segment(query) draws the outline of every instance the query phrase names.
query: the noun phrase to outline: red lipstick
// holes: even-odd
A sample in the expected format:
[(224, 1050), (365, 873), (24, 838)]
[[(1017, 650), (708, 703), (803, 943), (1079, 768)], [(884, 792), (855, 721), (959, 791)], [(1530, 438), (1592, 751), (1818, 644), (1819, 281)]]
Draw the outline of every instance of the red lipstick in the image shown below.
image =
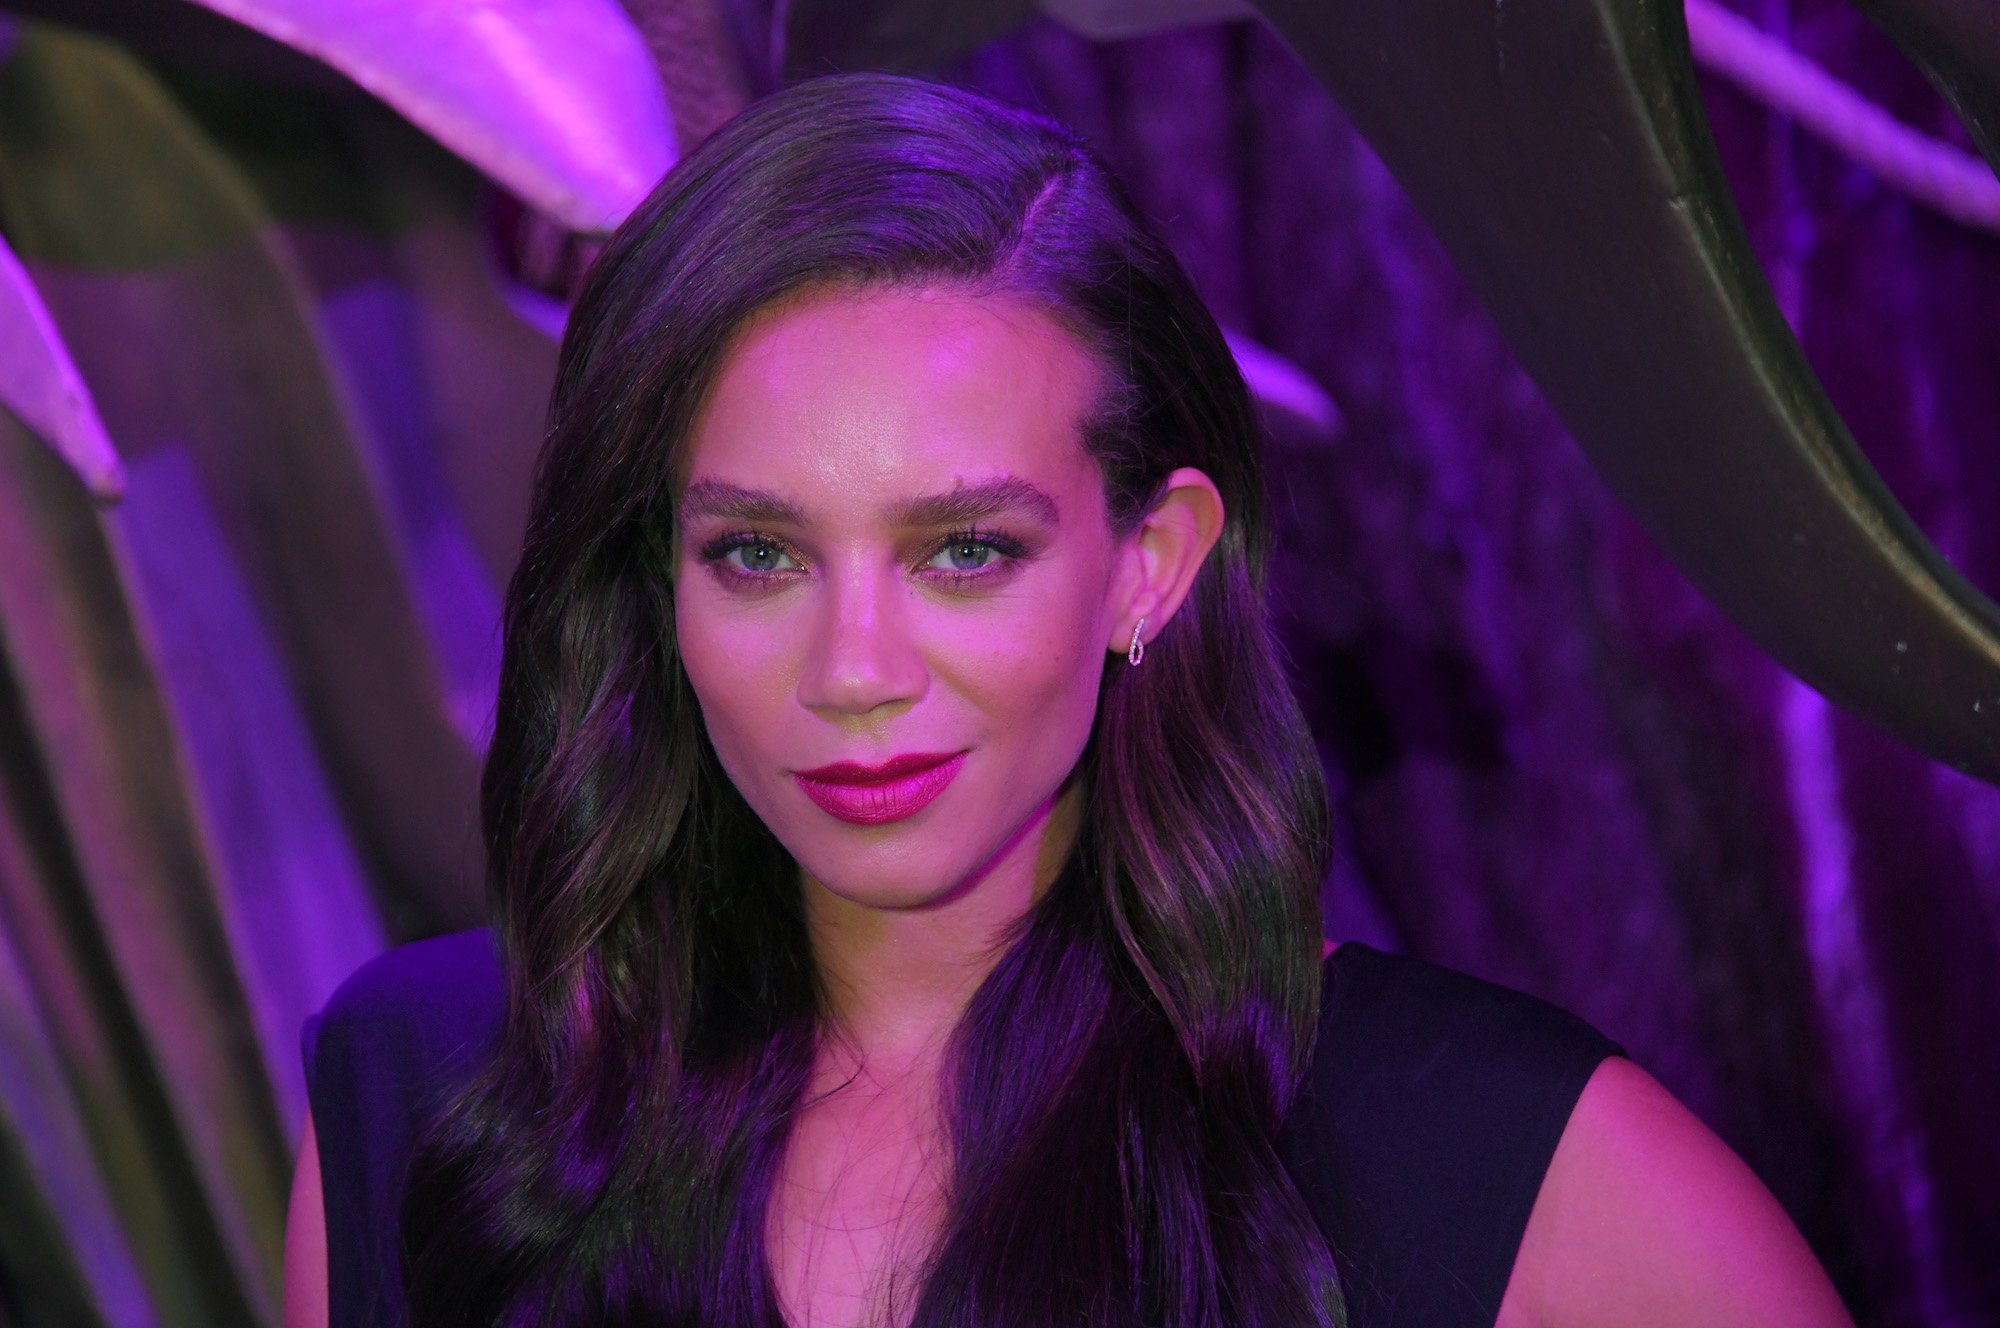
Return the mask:
[(962, 767), (966, 752), (952, 753), (917, 753), (900, 755), (872, 768), (849, 760), (798, 773), (794, 776), (807, 796), (832, 816), (856, 824), (882, 824), (911, 816), (934, 800)]

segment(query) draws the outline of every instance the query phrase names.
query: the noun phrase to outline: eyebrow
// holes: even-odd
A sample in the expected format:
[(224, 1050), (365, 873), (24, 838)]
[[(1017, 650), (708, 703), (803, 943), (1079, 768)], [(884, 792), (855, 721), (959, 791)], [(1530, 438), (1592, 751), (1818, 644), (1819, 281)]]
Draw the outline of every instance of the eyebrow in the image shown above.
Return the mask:
[(682, 525), (705, 516), (756, 522), (806, 524), (804, 512), (799, 506), (769, 491), (746, 488), (723, 481), (706, 479), (690, 482), (679, 500), (676, 517)]
[[(1005, 477), (891, 503), (882, 512), (887, 521), (904, 528), (965, 524), (1015, 508), (1023, 509), (1051, 526), (1060, 524), (1056, 502), (1042, 489), (1020, 477)], [(720, 480), (706, 479), (691, 482), (680, 500), (677, 517), (682, 524), (706, 516), (775, 524), (810, 525), (809, 517), (801, 506), (768, 490), (746, 488)]]

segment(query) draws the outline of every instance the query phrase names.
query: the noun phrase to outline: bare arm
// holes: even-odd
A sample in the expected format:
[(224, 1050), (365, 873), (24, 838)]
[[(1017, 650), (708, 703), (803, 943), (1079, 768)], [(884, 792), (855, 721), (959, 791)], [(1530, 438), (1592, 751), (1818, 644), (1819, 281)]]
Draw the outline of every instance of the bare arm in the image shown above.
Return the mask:
[(1587, 1084), (1564, 1131), (1531, 1214), (1500, 1318), (1502, 1328), (1570, 1328), (1613, 1324), (1635, 1328), (1752, 1328), (1851, 1328), (1852, 1322), (1824, 1271), (1775, 1197), (1732, 1150), (1647, 1072), (1623, 1057), (1604, 1060)]
[(284, 1258), (283, 1293), (283, 1328), (327, 1328), (329, 1320), (325, 1220), (315, 1126), (308, 1113), (289, 1201)]

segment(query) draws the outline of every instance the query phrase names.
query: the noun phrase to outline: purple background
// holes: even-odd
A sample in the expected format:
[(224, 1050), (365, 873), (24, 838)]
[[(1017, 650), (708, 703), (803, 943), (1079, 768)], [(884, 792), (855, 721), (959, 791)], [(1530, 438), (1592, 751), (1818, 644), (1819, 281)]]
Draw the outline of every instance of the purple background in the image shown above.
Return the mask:
[[(124, 504), (96, 509), (43, 447), (0, 412), (0, 1027), (0, 1125), (20, 1148), (4, 1259), (20, 1318), (127, 1324), (273, 1320), (285, 1187), (304, 1106), (295, 1035), (340, 977), (384, 945), (478, 920), (472, 778), (491, 699), (498, 592), (512, 563), (555, 350), (512, 272), (574, 272), (577, 251), (458, 161), (373, 101), (334, 85), (39, 28), (0, 38), (0, 233), (22, 257), (93, 392), (130, 475)], [(1592, 1019), (1738, 1149), (1794, 1216), (1861, 1323), (1968, 1325), (2000, 1320), (2000, 795), (1845, 717), (1773, 664), (1693, 592), (1606, 492), (1395, 185), (1328, 96), (1264, 28), (1242, 21), (1096, 45), (1041, 19), (941, 73), (1052, 111), (1097, 142), (1177, 248), (1224, 325), (1286, 356), (1332, 393), (1345, 423), (1336, 440), (1279, 430), (1270, 449), (1284, 639), (1337, 796), (1340, 862), (1326, 894), (1328, 927), (1541, 994)], [(1853, 431), (1915, 520), (1973, 582), (2000, 592), (2000, 240), (1927, 213), (1730, 86), (1701, 85), (1737, 201), (1787, 315)], [(1915, 126), (1968, 143), (1936, 95), (1871, 26), (1834, 0), (1745, 0), (1735, 6)], [(676, 108), (728, 102), (726, 78)]]

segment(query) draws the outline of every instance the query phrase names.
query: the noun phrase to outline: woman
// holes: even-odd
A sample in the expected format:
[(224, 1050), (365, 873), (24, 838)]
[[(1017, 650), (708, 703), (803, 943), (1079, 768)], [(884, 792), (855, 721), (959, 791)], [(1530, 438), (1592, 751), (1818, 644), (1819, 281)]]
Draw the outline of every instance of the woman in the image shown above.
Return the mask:
[(567, 329), (525, 548), (507, 598), (502, 692), (481, 794), (496, 928), (397, 949), (352, 977), (307, 1032), (313, 1103), (288, 1234), (287, 1323), (503, 1324), (1837, 1324), (1847, 1318), (1796, 1231), (1747, 1168), (1610, 1042), (1554, 1007), (1437, 967), (1319, 938), (1316, 894), (1329, 854), (1323, 776), (1265, 626), (1265, 499), (1246, 391), (1220, 335), (1176, 263), (1094, 156), (1063, 127), (965, 92), (884, 75), (799, 84), (750, 108), (681, 163), (619, 231), (593, 269)]

